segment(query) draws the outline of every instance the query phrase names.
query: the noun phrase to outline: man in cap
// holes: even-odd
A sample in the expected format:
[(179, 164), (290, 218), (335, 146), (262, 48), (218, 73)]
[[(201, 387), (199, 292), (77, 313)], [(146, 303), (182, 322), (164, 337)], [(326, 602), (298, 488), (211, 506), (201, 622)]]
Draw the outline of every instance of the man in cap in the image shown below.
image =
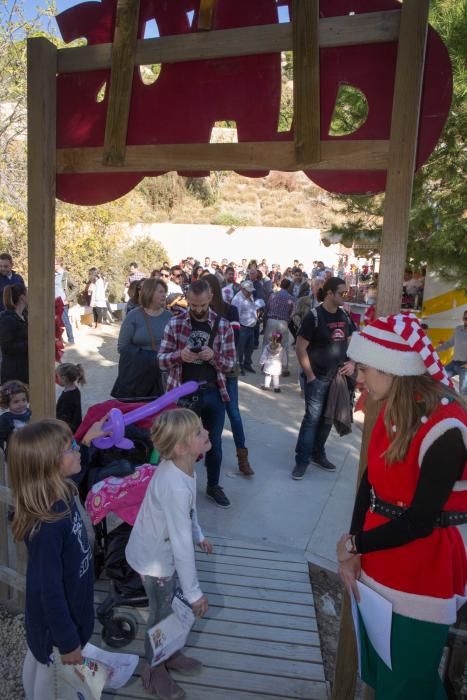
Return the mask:
[(241, 374), (245, 377), (245, 370), (252, 373), (256, 373), (252, 366), (252, 355), (254, 348), (254, 335), (257, 322), (257, 308), (253, 296), (255, 289), (253, 282), (249, 280), (245, 280), (241, 285), (240, 291), (233, 298), (232, 303), (238, 310), (239, 314), (240, 326), (238, 352), (238, 358)]

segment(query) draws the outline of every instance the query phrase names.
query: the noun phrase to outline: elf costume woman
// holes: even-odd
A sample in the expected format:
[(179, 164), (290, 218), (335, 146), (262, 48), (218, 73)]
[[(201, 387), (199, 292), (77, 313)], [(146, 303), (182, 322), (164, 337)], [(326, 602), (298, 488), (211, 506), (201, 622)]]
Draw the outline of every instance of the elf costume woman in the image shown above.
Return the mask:
[(340, 574), (346, 585), (358, 595), (355, 582), (358, 578), (393, 604), (391, 641), (392, 671), (376, 654), (361, 623), (362, 679), (375, 689), (377, 700), (440, 700), (447, 698), (437, 672), (449, 626), (456, 621), (457, 610), (466, 601), (467, 563), (464, 544), (456, 525), (467, 522), (467, 413), (465, 401), (456, 394), (437, 355), (415, 316), (407, 313), (376, 319), (359, 333), (352, 334), (347, 355), (358, 364), (359, 380), (365, 385), (374, 400), (386, 400), (372, 432), (368, 453), (368, 467), (363, 476), (356, 499), (350, 532), (342, 536), (337, 546)]

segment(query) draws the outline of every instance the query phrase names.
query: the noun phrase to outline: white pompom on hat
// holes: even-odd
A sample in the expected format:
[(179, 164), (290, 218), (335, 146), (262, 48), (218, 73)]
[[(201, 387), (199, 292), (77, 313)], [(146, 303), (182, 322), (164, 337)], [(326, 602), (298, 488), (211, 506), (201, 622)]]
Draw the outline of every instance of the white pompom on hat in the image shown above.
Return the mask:
[(452, 383), (429, 339), (421, 327), (419, 319), (413, 314), (409, 312), (379, 318), (365, 326), (363, 330), (352, 335), (348, 348), (347, 355), (352, 360), (387, 373), (398, 376), (414, 376), (428, 373), (436, 380), (452, 388)]

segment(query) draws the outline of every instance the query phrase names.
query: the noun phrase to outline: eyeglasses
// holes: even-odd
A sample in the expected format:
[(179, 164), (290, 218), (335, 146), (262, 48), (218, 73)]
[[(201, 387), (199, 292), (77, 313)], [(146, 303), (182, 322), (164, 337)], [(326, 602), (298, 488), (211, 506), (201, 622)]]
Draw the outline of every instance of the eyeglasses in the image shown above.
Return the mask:
[(183, 276), (180, 274), (174, 274), (174, 276), (173, 274), (174, 278), (180, 278)]
[(80, 451), (80, 447), (79, 445), (73, 437), (70, 448), (64, 450), (63, 453), (64, 455), (71, 454), (74, 452), (78, 452)]

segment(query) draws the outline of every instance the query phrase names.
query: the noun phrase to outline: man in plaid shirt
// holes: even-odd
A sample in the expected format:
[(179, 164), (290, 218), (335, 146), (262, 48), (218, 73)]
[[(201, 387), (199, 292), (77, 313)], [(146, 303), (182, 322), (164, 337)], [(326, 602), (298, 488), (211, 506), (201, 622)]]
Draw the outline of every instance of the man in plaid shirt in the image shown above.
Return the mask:
[(210, 307), (212, 295), (208, 283), (202, 280), (196, 280), (190, 285), (187, 296), (189, 309), (171, 320), (166, 327), (158, 355), (160, 368), (168, 371), (167, 390), (172, 389), (187, 381), (204, 382), (194, 397), (195, 401), (191, 407), (198, 413), (209, 436), (211, 447), (205, 458), (207, 473), (207, 496), (220, 507), (227, 508), (231, 505), (219, 483), (220, 470), (222, 459), (222, 435), (225, 417), (225, 402), (230, 400), (226, 387), (225, 373), (234, 368), (236, 357), (235, 343), (233, 331), (228, 321), (217, 316)]

